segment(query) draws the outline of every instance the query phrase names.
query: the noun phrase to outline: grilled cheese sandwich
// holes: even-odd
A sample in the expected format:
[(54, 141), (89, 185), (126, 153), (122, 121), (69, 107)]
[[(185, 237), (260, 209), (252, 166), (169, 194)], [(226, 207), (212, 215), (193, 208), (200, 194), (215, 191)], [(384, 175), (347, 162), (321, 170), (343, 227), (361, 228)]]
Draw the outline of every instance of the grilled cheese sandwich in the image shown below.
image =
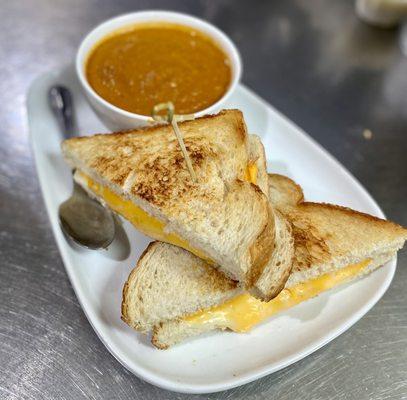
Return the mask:
[(189, 323), (202, 325), (209, 324), (215, 324), (226, 327), (236, 332), (248, 332), (256, 325), (275, 314), (316, 296), (323, 292), (350, 280), (359, 275), (367, 268), (371, 260), (367, 259), (359, 263), (349, 265), (341, 269), (334, 272), (325, 274), (319, 277), (282, 290), (277, 297), (268, 302), (263, 302), (255, 298), (248, 293), (244, 293), (220, 305), (193, 314), (182, 319)]
[[(291, 225), (294, 242), (294, 255), (288, 279), (282, 291), (268, 302), (259, 301), (248, 292), (244, 292), (236, 283), (215, 271), (202, 260), (177, 247), (158, 242), (151, 244), (129, 276), (123, 290), (122, 319), (129, 325), (139, 331), (145, 332), (152, 331), (152, 344), (158, 348), (164, 349), (191, 337), (217, 329), (228, 329), (238, 332), (246, 332), (275, 314), (316, 296), (328, 290), (367, 274), (389, 261), (403, 245), (407, 237), (407, 230), (396, 224), (339, 206), (305, 202), (301, 188), (288, 178), (280, 175), (269, 175), (269, 198), (276, 212), (282, 214)], [(277, 251), (278, 265), (287, 255)], [(261, 280), (272, 279), (267, 271), (262, 274)]]
[[(165, 232), (165, 223), (154, 217), (131, 201), (115, 193), (107, 187), (100, 184), (93, 180), (82, 172), (76, 172), (78, 180), (97, 197), (101, 199), (112, 210), (121, 215), (143, 233), (148, 236), (153, 237), (157, 239), (183, 248), (189, 251), (208, 262), (214, 264), (207, 256), (200, 251), (194, 248), (185, 240), (174, 233), (169, 233)], [(246, 180), (256, 185), (258, 169), (257, 165), (253, 163), (249, 163), (245, 172)]]
[[(63, 142), (62, 151), (66, 160), (80, 178), (77, 182), (86, 190), (129, 221), (145, 234), (157, 240), (164, 241), (183, 248), (208, 261), (217, 269), (249, 290), (253, 288), (261, 274), (272, 257), (275, 234), (274, 214), (268, 199), (266, 164), (263, 144), (257, 136), (248, 134), (242, 113), (237, 110), (224, 110), (218, 114), (181, 122), (179, 126), (197, 178), (192, 180), (170, 125), (160, 125), (130, 131), (71, 138)], [(266, 299), (270, 298), (273, 293), (257, 291), (254, 295)]]

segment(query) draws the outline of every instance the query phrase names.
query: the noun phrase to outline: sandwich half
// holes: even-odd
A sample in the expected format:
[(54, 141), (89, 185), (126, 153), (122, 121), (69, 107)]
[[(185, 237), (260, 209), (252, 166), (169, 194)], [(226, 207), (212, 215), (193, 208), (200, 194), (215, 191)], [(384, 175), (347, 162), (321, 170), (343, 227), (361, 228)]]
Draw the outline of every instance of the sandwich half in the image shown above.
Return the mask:
[[(275, 298), (268, 302), (261, 301), (245, 291), (234, 282), (210, 267), (205, 261), (182, 249), (158, 241), (150, 244), (129, 276), (123, 290), (122, 318), (128, 325), (142, 332), (153, 331), (152, 342), (157, 348), (164, 349), (193, 336), (216, 329), (230, 329), (237, 332), (246, 332), (273, 315), (332, 288), (360, 277), (374, 270), (391, 259), (402, 246), (407, 238), (407, 230), (397, 224), (346, 208), (333, 205), (304, 202), (302, 189), (289, 178), (279, 175), (269, 175), (269, 196), (276, 213), (290, 222), (294, 239), (294, 253), (292, 261), (292, 269), (284, 288)], [(270, 278), (265, 272), (258, 281), (258, 285)]]
[[(205, 261), (248, 290), (257, 282), (273, 253), (275, 232), (274, 214), (267, 197), (267, 177), (263, 146), (256, 136), (248, 135), (242, 113), (237, 110), (224, 110), (218, 114), (180, 123), (179, 126), (197, 178), (196, 182), (192, 180), (175, 136), (170, 126), (164, 125), (124, 132), (72, 138), (63, 142), (62, 149), (65, 158), (75, 171), (74, 179), (90, 194), (131, 222), (138, 229), (152, 238), (184, 248)], [(266, 293), (256, 290), (254, 295), (269, 299), (275, 293)]]

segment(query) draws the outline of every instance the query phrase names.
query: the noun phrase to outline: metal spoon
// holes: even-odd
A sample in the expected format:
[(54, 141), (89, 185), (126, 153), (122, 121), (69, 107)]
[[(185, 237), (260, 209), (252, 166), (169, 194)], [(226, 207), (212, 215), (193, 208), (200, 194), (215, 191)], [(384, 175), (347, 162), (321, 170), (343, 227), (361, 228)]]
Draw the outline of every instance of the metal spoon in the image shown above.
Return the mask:
[[(60, 205), (59, 210), (59, 219), (62, 230), (77, 243), (91, 249), (107, 248), (112, 242), (115, 236), (116, 230), (114, 217), (112, 212), (95, 200), (91, 199), (84, 190), (74, 180), (73, 185), (73, 191), (71, 197)], [(57, 120), (64, 137), (67, 138), (74, 136), (75, 128), (75, 122), (72, 97), (70, 91), (66, 87), (60, 86), (54, 86), (50, 88), (48, 95), (49, 104)]]

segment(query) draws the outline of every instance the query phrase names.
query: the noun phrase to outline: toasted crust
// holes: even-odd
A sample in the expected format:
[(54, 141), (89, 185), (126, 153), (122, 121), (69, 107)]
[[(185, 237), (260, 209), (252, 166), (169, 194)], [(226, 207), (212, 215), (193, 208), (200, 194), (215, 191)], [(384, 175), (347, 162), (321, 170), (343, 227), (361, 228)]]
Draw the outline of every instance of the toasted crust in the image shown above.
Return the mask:
[(130, 326), (132, 326), (132, 321), (129, 315), (129, 299), (130, 297), (129, 290), (132, 284), (137, 278), (137, 272), (139, 267), (144, 263), (144, 258), (149, 252), (153, 251), (155, 247), (159, 245), (159, 242), (155, 241), (154, 242), (150, 242), (146, 248), (141, 255), (137, 263), (136, 267), (132, 270), (123, 287), (122, 293), (121, 314), (121, 319)]
[(167, 350), (170, 346), (170, 345), (160, 340), (160, 330), (162, 329), (163, 325), (161, 322), (159, 325), (153, 327), (151, 342), (153, 346), (160, 350)]
[(302, 188), (295, 182), (291, 179), (285, 176), (277, 174), (269, 174), (268, 182), (269, 196), (270, 200), (274, 207), (278, 209), (282, 212), (303, 202), (304, 200), (304, 196)]
[(354, 210), (348, 207), (341, 206), (327, 203), (306, 202), (302, 202), (299, 206), (303, 211), (309, 212), (325, 210), (339, 214), (348, 216), (352, 218), (356, 217), (364, 220), (367, 222), (373, 223), (379, 227), (385, 227), (387, 231), (388, 231), (395, 235), (404, 234), (407, 234), (407, 229), (398, 224), (391, 221), (387, 220), (362, 212)]
[[(248, 272), (246, 278), (246, 289), (253, 287), (263, 272), (269, 260), (274, 249), (275, 231), (274, 215), (270, 206), (268, 209), (268, 218), (262, 230), (253, 244), (249, 249), (252, 262), (252, 268)], [(256, 292), (256, 296), (264, 299), (264, 293)]]
[(294, 239), (291, 224), (284, 215), (277, 210), (274, 210), (275, 233), (274, 250), (265, 268), (253, 287), (249, 290), (252, 295), (268, 301), (277, 296), (284, 287), (292, 270), (294, 255)]
[[(238, 132), (240, 137), (243, 142), (246, 137), (246, 128), (243, 121), (243, 115), (241, 111), (237, 109), (229, 109), (227, 110), (222, 110), (217, 114), (210, 114), (196, 118), (191, 121), (184, 121), (178, 122), (178, 126), (182, 128), (185, 125), (196, 124), (201, 125), (201, 123), (209, 120), (217, 118), (220, 116), (233, 113), (240, 116), (241, 121), (239, 121), (238, 128)], [(132, 133), (136, 131), (140, 135), (148, 135), (156, 133), (159, 135), (166, 126), (164, 125), (156, 124), (151, 126), (140, 127), (136, 129), (130, 129), (109, 133), (109, 137), (119, 137), (119, 138), (123, 135)], [(88, 136), (76, 136), (68, 140), (71, 143), (76, 143), (82, 141), (86, 141), (88, 138)], [(106, 133), (98, 133), (93, 135), (93, 137), (102, 136), (100, 137), (105, 137)], [(167, 132), (171, 132), (170, 127)], [(63, 142), (67, 144), (67, 141)]]

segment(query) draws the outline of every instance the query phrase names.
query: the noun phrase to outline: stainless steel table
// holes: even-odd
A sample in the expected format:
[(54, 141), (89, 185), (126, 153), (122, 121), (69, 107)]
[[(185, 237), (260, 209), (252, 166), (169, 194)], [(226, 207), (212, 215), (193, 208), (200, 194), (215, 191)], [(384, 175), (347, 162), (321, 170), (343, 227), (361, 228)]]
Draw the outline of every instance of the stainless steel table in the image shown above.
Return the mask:
[[(240, 48), (245, 66), (243, 81), (302, 127), (340, 160), (370, 191), (390, 218), (407, 226), (407, 58), (402, 53), (402, 32), (395, 30), (378, 30), (364, 25), (354, 17), (352, 1), (199, 1), (148, 1), (144, 0), (96, 1), (14, 1), (0, 0), (0, 294), (0, 399), (156, 399), (210, 398), (229, 399), (407, 399), (407, 252), (401, 252), (396, 277), (389, 291), (374, 309), (350, 330), (322, 349), (293, 366), (241, 388), (213, 395), (189, 396), (164, 391), (141, 381), (123, 368), (108, 352), (96, 336), (80, 308), (67, 278), (52, 235), (41, 197), (29, 145), (25, 108), (25, 96), (31, 81), (40, 73), (71, 61), (81, 37), (96, 24), (116, 14), (147, 8), (169, 8), (199, 15), (216, 24), (230, 35)], [(406, 36), (403, 47), (407, 52)]]

